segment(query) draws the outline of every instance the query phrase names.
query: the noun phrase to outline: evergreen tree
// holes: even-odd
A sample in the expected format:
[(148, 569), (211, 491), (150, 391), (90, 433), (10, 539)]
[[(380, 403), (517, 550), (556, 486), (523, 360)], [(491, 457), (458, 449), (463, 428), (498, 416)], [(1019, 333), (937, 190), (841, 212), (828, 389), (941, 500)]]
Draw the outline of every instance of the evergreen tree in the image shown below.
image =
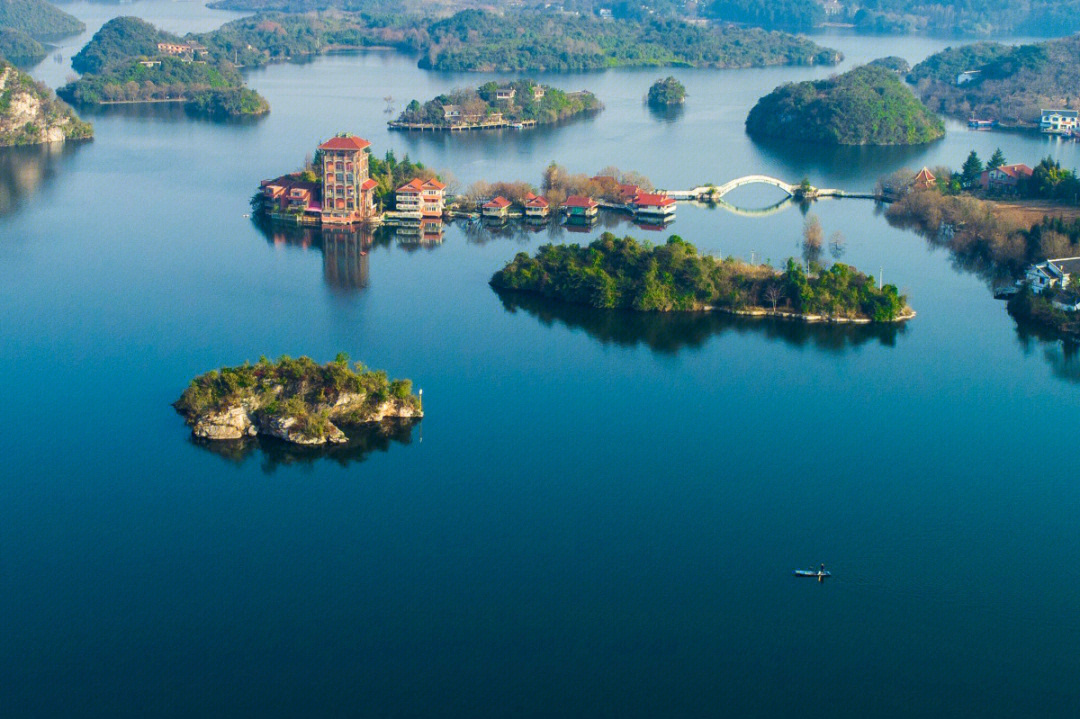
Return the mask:
[(962, 183), (965, 187), (969, 187), (977, 182), (983, 170), (983, 164), (976, 152), (972, 150), (962, 167), (961, 178)]
[(1002, 166), (1006, 164), (1006, 160), (1000, 148), (996, 148), (991, 158), (987, 163), (987, 169), (994, 169)]

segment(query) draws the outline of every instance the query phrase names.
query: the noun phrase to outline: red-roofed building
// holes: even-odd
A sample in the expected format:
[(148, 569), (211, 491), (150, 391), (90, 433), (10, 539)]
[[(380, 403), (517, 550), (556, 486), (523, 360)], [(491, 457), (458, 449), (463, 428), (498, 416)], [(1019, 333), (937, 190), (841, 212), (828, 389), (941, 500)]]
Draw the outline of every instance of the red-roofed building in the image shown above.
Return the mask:
[(366, 150), (371, 143), (354, 135), (343, 134), (334, 137), (318, 146), (322, 156), (323, 189), (322, 206), (322, 222), (326, 224), (348, 224), (362, 222), (375, 216), (373, 185), (368, 185), (369, 176), (368, 157)]
[(542, 197), (530, 194), (531, 196), (526, 198), (525, 207), (525, 213), (527, 218), (532, 219), (543, 219), (548, 216), (550, 208), (548, 201)]
[(1024, 164), (1015, 164), (1011, 165), (1004, 165), (983, 171), (980, 177), (980, 184), (983, 190), (1003, 192), (1015, 192), (1020, 182), (1032, 176), (1033, 169)]
[(598, 204), (591, 198), (578, 195), (570, 195), (563, 204), (566, 212), (569, 217), (583, 217), (588, 218), (595, 217), (598, 212)]
[(487, 218), (505, 219), (508, 215), (512, 203), (506, 198), (502, 196), (497, 196), (482, 205), (482, 215)]
[(415, 178), (396, 190), (396, 211), (410, 213), (425, 217), (442, 217), (445, 205), (445, 184), (434, 178), (426, 180)]
[(666, 221), (674, 218), (677, 205), (675, 200), (665, 195), (639, 192), (635, 197), (631, 204), (637, 217), (654, 220), (659, 219)]
[(912, 188), (916, 190), (926, 190), (934, 187), (936, 183), (936, 177), (930, 172), (928, 168), (924, 166), (917, 174), (913, 181)]
[(264, 210), (270, 214), (289, 214), (296, 215), (298, 219), (302, 219), (305, 213), (321, 208), (321, 195), (318, 183), (301, 180), (299, 174), (290, 174), (271, 180), (264, 180), (261, 184), (261, 190)]

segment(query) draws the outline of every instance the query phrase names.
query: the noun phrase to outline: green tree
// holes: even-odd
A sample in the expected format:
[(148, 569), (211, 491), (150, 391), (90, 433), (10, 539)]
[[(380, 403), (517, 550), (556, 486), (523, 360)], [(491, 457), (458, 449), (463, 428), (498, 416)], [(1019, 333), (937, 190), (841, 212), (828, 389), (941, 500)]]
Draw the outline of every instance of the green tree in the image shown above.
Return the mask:
[(968, 187), (972, 186), (979, 178), (983, 170), (983, 164), (976, 152), (972, 150), (962, 166), (961, 177), (961, 182), (963, 186)]
[(987, 169), (994, 169), (1002, 166), (1006, 164), (1006, 160), (1000, 148), (996, 148), (992, 156), (986, 164)]

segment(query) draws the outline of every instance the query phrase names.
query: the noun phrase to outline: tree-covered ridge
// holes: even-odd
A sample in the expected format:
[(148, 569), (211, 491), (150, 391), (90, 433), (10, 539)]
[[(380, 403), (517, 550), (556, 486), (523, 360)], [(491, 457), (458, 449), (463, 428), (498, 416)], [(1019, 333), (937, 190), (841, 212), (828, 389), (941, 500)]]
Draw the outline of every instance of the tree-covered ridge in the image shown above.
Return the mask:
[(139, 18), (126, 16), (113, 18), (104, 24), (84, 47), (72, 57), (72, 68), (81, 73), (99, 73), (109, 66), (137, 57), (154, 57), (158, 55), (158, 42), (181, 43), (180, 38), (160, 30), (153, 25)]
[(815, 0), (713, 0), (704, 5), (703, 13), (710, 17), (729, 22), (743, 23), (767, 28), (800, 31), (809, 31), (825, 20), (825, 15), (821, 4)]
[(699, 254), (694, 246), (674, 235), (663, 245), (655, 246), (606, 233), (588, 245), (544, 245), (533, 259), (523, 252), (490, 279), (495, 289), (529, 292), (566, 302), (601, 308), (647, 311), (690, 311), (712, 309), (739, 311), (767, 308), (775, 312), (826, 316), (839, 319), (867, 319), (877, 322), (895, 321), (911, 315), (904, 298), (892, 284), (878, 290), (873, 279), (842, 263), (825, 269), (812, 262), (810, 275), (791, 259), (780, 273), (767, 265), (752, 265), (730, 258), (723, 260)]
[(496, 14), (480, 11), (463, 11), (448, 19), (437, 21), (428, 26), (428, 44), (420, 66), (440, 70), (495, 71), (520, 71), (527, 70), (572, 71), (624, 66), (685, 66), (727, 68), (784, 65), (836, 64), (842, 54), (793, 35), (756, 29), (702, 26), (671, 18), (652, 18), (640, 21), (604, 21), (590, 16), (566, 16), (543, 13)]
[(686, 91), (682, 83), (672, 76), (668, 76), (653, 83), (648, 92), (647, 97), (648, 104), (653, 106), (662, 107), (681, 104), (685, 101)]
[[(503, 84), (488, 82), (476, 89), (460, 89), (439, 96), (421, 105), (418, 100), (412, 100), (398, 118), (399, 123), (429, 123), (437, 125), (476, 124), (497, 113), (510, 122), (535, 121), (539, 124), (546, 124), (602, 109), (602, 105), (592, 93), (585, 91), (568, 93), (560, 89), (537, 83), (529, 78)], [(514, 97), (509, 100), (498, 100), (496, 94), (499, 89), (512, 89)], [(454, 108), (458, 114), (447, 118), (446, 108)]]
[(794, 35), (751, 29), (705, 27), (674, 19), (604, 21), (594, 17), (527, 11), (490, 12), (467, 9), (443, 20), (425, 16), (334, 13), (302, 15), (264, 14), (234, 21), (213, 32), (191, 36), (211, 49), (211, 53), (246, 66), (323, 52), (328, 49), (385, 46), (421, 53), (420, 67), (439, 70), (480, 71), (568, 71), (622, 66), (669, 65), (720, 67), (748, 67), (785, 64), (834, 64), (842, 58), (841, 54)]
[(44, 0), (0, 0), (0, 28), (8, 28), (22, 31), (35, 38), (52, 39), (73, 35), (85, 31), (85, 26), (81, 21)]
[(197, 427), (200, 423), (223, 424), (213, 416), (232, 411), (248, 414), (254, 426), (280, 429), (289, 436), (278, 435), (285, 439), (296, 437), (318, 440), (338, 431), (332, 422), (343, 424), (361, 424), (392, 416), (420, 416), (420, 403), (409, 380), (390, 380), (384, 371), (369, 370), (360, 364), (350, 367), (348, 356), (340, 353), (335, 361), (320, 365), (308, 357), (292, 358), (285, 356), (274, 362), (263, 357), (256, 363), (210, 371), (193, 379), (174, 406), (192, 426)]
[(9, 28), (0, 28), (0, 57), (20, 66), (27, 66), (35, 64), (46, 57), (46, 52), (44, 46), (25, 32)]
[[(917, 92), (930, 107), (951, 116), (967, 119), (973, 112), (978, 118), (995, 120), (1004, 126), (1033, 127), (1039, 124), (1041, 108), (1074, 106), (1080, 96), (1080, 78), (1075, 68), (1080, 64), (1080, 35), (1028, 45), (1010, 46), (993, 43), (979, 43), (959, 48), (949, 48), (933, 55), (915, 66), (909, 76), (909, 81), (916, 84)], [(969, 71), (979, 71), (968, 81), (957, 85), (957, 75)]]
[(784, 84), (761, 99), (749, 113), (746, 123), (748, 133), (756, 137), (774, 137), (803, 141), (845, 145), (905, 145), (926, 143), (944, 136), (944, 123), (920, 102), (893, 72), (879, 67), (862, 66), (830, 79)]
[(92, 137), (93, 131), (91, 125), (80, 120), (71, 107), (57, 98), (49, 88), (5, 61), (0, 60), (0, 146), (39, 144), (49, 142), (57, 142), (69, 139), (86, 139)]

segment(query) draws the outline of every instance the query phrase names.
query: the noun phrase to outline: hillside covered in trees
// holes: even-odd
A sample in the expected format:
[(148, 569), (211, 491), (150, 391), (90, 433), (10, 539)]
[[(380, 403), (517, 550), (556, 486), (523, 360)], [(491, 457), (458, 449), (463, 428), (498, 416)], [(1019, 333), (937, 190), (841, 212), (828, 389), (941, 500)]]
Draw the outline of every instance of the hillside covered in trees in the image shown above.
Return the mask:
[(21, 31), (37, 39), (56, 39), (80, 33), (86, 29), (83, 22), (44, 0), (0, 0), (0, 28), (7, 28)]
[[(1080, 63), (1080, 35), (1035, 44), (1012, 46), (995, 43), (977, 43), (936, 53), (914, 67), (908, 77), (925, 103), (934, 110), (958, 118), (967, 118), (973, 113), (981, 119), (991, 119), (1010, 127), (1037, 127), (1042, 107), (1075, 107), (1080, 97), (1080, 76), (1075, 69)], [(958, 85), (956, 81), (958, 73), (978, 70), (972, 80)]]
[(880, 67), (862, 66), (830, 79), (784, 84), (760, 100), (749, 113), (746, 123), (747, 132), (753, 137), (772, 137), (840, 145), (905, 145), (926, 143), (944, 136), (944, 123), (920, 102), (894, 73)]
[[(397, 123), (427, 123), (439, 126), (467, 125), (480, 123), (496, 114), (510, 122), (535, 121), (539, 124), (546, 124), (602, 109), (602, 105), (592, 93), (586, 91), (570, 93), (526, 79), (501, 85), (490, 81), (475, 90), (465, 89), (452, 91), (422, 104), (413, 99), (398, 118)], [(498, 100), (496, 94), (500, 89), (513, 91), (512, 99)]]
[(872, 278), (838, 262), (827, 270), (813, 263), (808, 276), (800, 264), (789, 260), (785, 270), (779, 272), (766, 265), (752, 265), (730, 258), (723, 260), (699, 254), (694, 246), (674, 235), (664, 244), (656, 247), (606, 233), (586, 247), (575, 245), (544, 245), (533, 259), (523, 252), (490, 279), (494, 289), (529, 292), (560, 301), (599, 308), (647, 311), (698, 311), (710, 309), (737, 311), (764, 309), (798, 315), (888, 322), (906, 318), (911, 314), (904, 297), (890, 284), (879, 290)]
[(5, 59), (17, 65), (26, 66), (35, 64), (46, 57), (46, 52), (44, 46), (25, 32), (8, 28), (0, 28), (0, 57)]
[(605, 21), (595, 17), (527, 11), (490, 12), (468, 9), (445, 18), (399, 14), (383, 15), (336, 13), (297, 15), (273, 13), (236, 20), (215, 31), (191, 37), (209, 48), (213, 57), (232, 59), (242, 65), (254, 65), (342, 48), (389, 47), (420, 54), (420, 66), (428, 69), (462, 71), (572, 71), (624, 66), (658, 66), (675, 65), (726, 68), (784, 65), (834, 64), (842, 58), (841, 54), (794, 35), (757, 29), (702, 26), (676, 19), (652, 18), (641, 20)]
[[(58, 89), (57, 93), (69, 102), (83, 104), (156, 102), (182, 102), (192, 114), (218, 117), (246, 116), (265, 114), (270, 106), (254, 91), (245, 87), (242, 76), (228, 60), (213, 58), (197, 44), (190, 44), (135, 17), (119, 17), (108, 21), (72, 59), (73, 67), (85, 75)], [(159, 53), (158, 42), (184, 45), (191, 48), (178, 56)]]

